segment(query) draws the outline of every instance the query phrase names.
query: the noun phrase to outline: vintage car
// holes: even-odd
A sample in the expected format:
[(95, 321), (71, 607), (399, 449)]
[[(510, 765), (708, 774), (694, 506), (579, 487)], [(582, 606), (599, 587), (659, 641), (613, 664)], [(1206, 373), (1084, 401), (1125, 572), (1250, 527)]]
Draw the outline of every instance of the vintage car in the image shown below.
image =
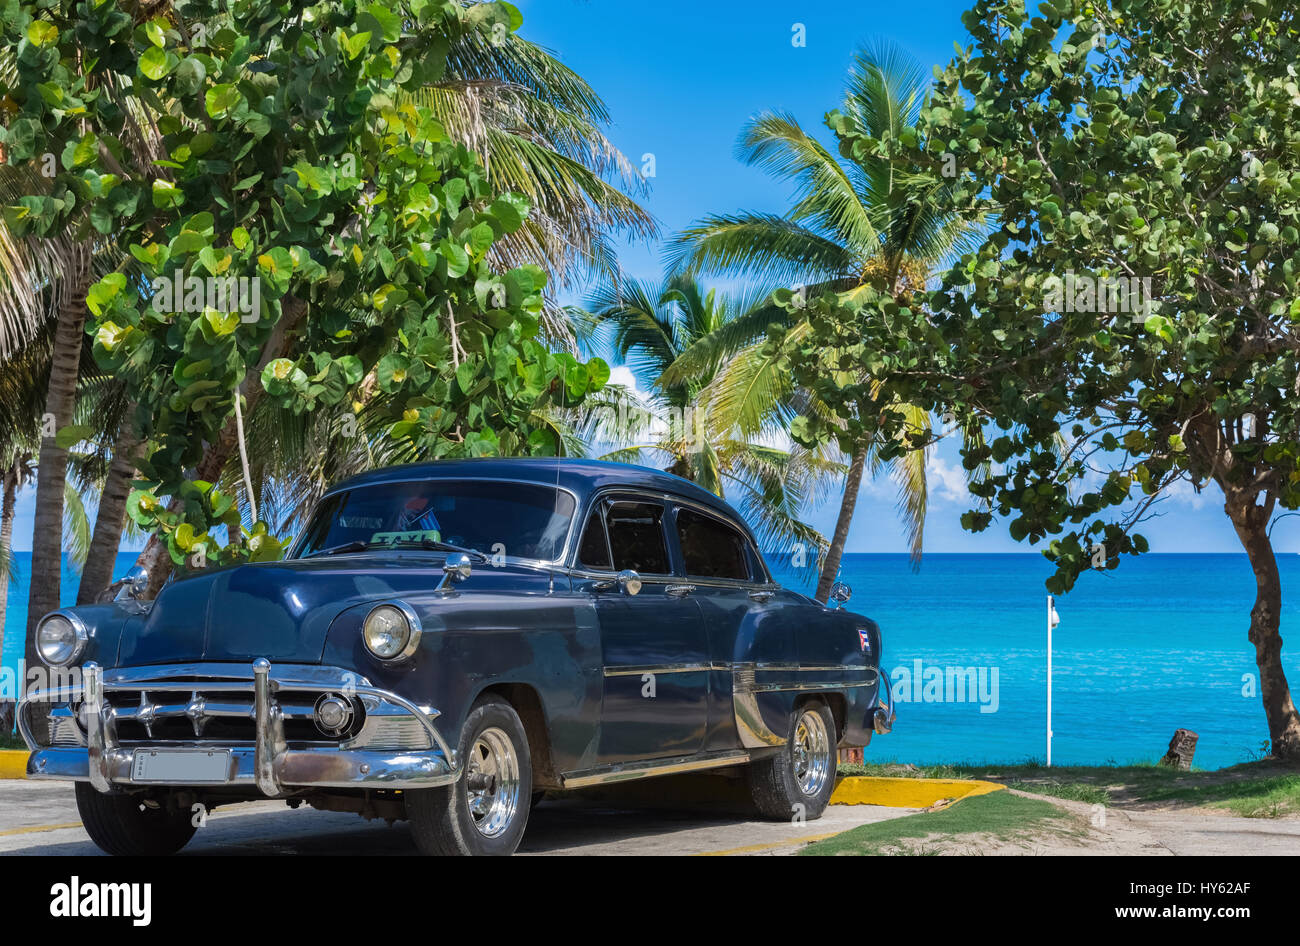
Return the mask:
[(44, 616), (36, 630), (41, 658), (68, 678), (25, 701), (19, 712), (32, 778), (73, 780), (82, 821), (95, 844), (113, 854), (172, 853), (190, 841), (202, 809), (265, 798), (388, 819), (409, 819), (417, 846), (425, 853), (509, 854), (519, 845), (534, 801), (544, 793), (649, 777), (727, 768), (746, 777), (756, 809), (772, 819), (819, 818), (835, 785), (838, 747), (862, 747), (894, 719), (876, 623), (842, 608), (848, 589), (837, 585), (832, 608), (774, 583), (749, 529), (725, 502), (690, 482), (655, 470), (597, 461), (526, 459), (437, 462), (376, 470), (339, 483), (322, 497), (283, 561), (206, 569), (169, 582), (153, 602), (142, 601), (143, 573), (130, 577), (111, 603), (63, 609)]

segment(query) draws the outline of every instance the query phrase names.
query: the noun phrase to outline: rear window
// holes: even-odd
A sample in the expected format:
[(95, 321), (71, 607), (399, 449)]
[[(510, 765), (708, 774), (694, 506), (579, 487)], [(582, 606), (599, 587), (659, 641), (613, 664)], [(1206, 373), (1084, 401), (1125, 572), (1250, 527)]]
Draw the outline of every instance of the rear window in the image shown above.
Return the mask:
[(749, 580), (751, 576), (745, 539), (736, 529), (713, 517), (697, 513), (687, 508), (679, 508), (677, 512), (677, 529), (687, 576)]

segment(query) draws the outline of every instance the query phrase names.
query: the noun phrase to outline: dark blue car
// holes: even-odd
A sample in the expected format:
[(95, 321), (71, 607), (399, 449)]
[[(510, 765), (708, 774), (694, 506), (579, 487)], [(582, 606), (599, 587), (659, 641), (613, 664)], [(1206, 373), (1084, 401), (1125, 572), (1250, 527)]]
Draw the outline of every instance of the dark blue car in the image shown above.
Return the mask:
[(196, 808), (269, 798), (373, 817), (410, 819), (419, 848), (427, 853), (506, 854), (516, 849), (534, 800), (546, 791), (742, 765), (757, 808), (771, 819), (818, 818), (834, 787), (838, 747), (862, 747), (894, 721), (877, 625), (865, 617), (827, 606), (774, 584), (748, 528), (725, 502), (688, 481), (653, 470), (604, 462), (530, 459), (440, 462), (383, 469), (349, 479), (326, 492), (284, 561), (207, 570), (170, 582), (152, 603), (135, 599), (144, 583), (128, 581), (113, 603), (64, 609), (43, 617), (37, 633), (42, 658), (66, 679), (23, 703), (19, 721), (32, 753), (29, 778), (75, 780), (79, 809), (90, 837), (110, 854), (172, 853), (193, 836)]

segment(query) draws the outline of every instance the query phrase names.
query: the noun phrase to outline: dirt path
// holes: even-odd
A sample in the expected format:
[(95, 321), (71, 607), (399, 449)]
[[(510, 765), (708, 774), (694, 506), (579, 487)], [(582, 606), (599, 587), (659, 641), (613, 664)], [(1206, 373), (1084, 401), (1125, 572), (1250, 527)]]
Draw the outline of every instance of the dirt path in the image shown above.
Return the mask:
[(1300, 819), (1247, 819), (1193, 808), (1142, 810), (1094, 805), (1014, 791), (1015, 795), (1052, 802), (1070, 815), (1069, 820), (1056, 827), (1008, 839), (982, 835), (934, 836), (905, 842), (909, 852), (948, 855), (998, 855), (1021, 856), (1082, 855), (1119, 856), (1244, 855), (1300, 855)]

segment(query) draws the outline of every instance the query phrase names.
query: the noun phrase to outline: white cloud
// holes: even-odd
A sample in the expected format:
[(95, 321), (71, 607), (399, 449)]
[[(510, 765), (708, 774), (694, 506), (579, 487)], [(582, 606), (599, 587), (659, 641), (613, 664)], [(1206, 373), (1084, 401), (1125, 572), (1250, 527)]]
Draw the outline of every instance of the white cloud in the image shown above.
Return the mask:
[(970, 499), (966, 484), (966, 478), (962, 469), (940, 457), (932, 455), (927, 462), (926, 472), (930, 501), (948, 501), (962, 503), (969, 503)]

